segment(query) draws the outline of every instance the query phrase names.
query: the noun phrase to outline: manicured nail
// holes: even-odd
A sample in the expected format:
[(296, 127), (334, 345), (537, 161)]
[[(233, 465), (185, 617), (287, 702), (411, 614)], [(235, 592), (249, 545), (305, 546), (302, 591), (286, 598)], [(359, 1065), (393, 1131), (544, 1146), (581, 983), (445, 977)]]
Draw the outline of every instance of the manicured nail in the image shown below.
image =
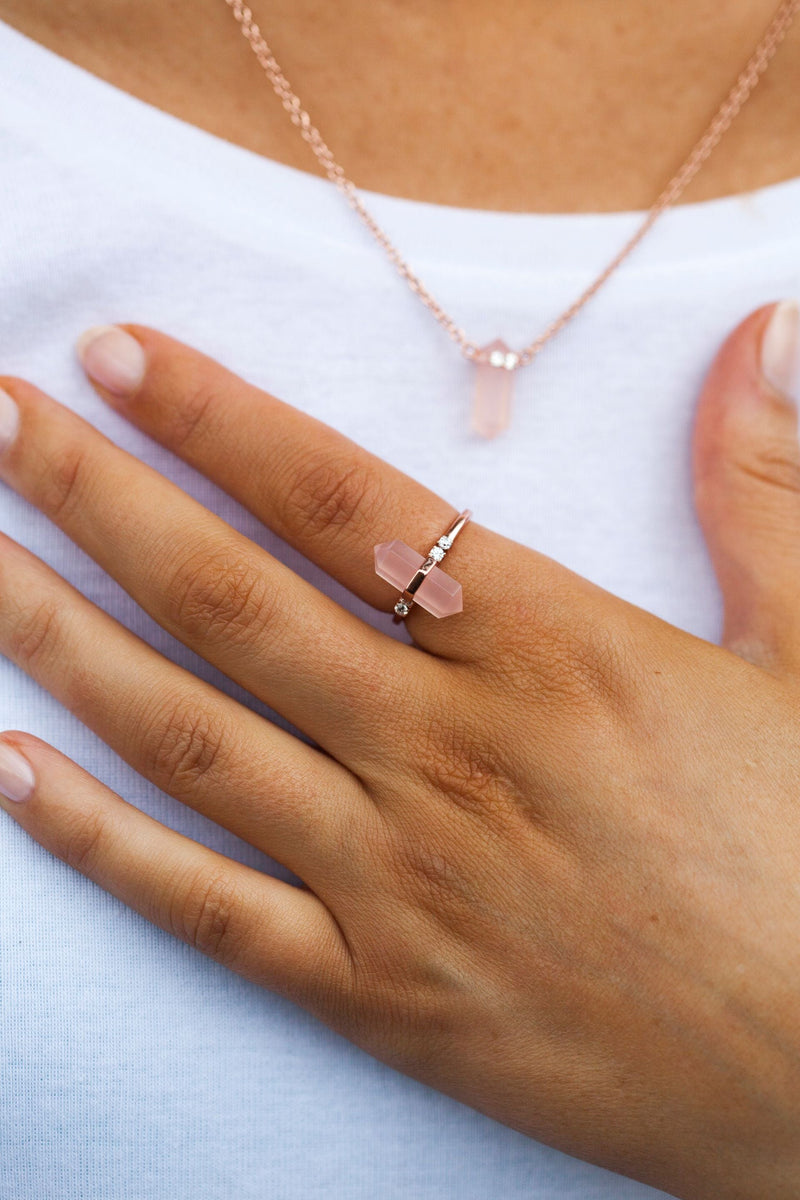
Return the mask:
[(764, 377), (771, 386), (779, 392), (796, 401), (800, 400), (800, 307), (795, 301), (783, 301), (776, 306), (763, 336), (761, 348), (761, 366)]
[(35, 785), (35, 777), (28, 761), (17, 751), (4, 742), (0, 740), (0, 793), (10, 800), (17, 802), (23, 802), (29, 799)]
[(11, 396), (0, 387), (0, 454), (12, 444), (18, 432), (19, 420), (19, 411), (17, 405)]
[(86, 372), (92, 379), (114, 395), (124, 397), (133, 393), (140, 385), (144, 377), (146, 366), (145, 352), (138, 341), (125, 331), (115, 326), (95, 326), (82, 333), (75, 343), (78, 356)]

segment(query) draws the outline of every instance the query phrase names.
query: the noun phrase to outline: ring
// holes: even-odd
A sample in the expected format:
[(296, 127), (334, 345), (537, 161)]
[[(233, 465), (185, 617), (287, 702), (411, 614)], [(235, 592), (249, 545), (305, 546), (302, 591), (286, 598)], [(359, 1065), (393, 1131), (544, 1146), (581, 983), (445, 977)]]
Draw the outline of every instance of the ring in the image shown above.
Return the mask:
[(399, 539), (374, 545), (375, 572), (382, 578), (402, 591), (394, 607), (395, 620), (401, 620), (406, 617), (415, 602), (438, 619), (463, 611), (462, 585), (437, 566), (445, 557), (456, 537), (472, 515), (471, 509), (462, 511), (430, 550), (425, 558)]

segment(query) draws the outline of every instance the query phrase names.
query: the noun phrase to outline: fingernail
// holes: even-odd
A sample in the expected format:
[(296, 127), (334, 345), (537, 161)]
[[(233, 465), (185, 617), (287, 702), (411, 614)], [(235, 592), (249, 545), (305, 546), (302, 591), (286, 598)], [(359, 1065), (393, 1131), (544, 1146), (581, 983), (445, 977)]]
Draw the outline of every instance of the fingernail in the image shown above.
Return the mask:
[(139, 342), (125, 331), (115, 326), (94, 326), (80, 335), (76, 342), (77, 353), (85, 371), (92, 379), (113, 394), (122, 398), (131, 394), (140, 386), (144, 377), (146, 366), (145, 352)]
[(4, 742), (0, 741), (0, 792), (9, 799), (16, 802), (23, 802), (29, 799), (35, 786), (35, 777), (29, 762), (17, 751)]
[(783, 301), (776, 306), (763, 336), (761, 348), (761, 366), (763, 375), (769, 384), (779, 392), (796, 401), (800, 400), (800, 307), (795, 301)]
[(0, 454), (12, 444), (17, 434), (19, 425), (19, 411), (17, 405), (11, 396), (0, 387)]

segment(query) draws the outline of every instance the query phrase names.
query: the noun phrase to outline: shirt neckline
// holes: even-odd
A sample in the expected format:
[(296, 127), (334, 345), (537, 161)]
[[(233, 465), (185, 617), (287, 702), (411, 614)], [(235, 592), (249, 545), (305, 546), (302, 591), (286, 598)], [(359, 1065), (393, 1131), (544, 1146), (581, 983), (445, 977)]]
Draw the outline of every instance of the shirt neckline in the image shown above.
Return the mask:
[[(232, 239), (243, 234), (256, 247), (274, 243), (276, 228), (377, 258), (384, 255), (334, 186), (321, 176), (272, 160), (208, 132), (127, 93), (0, 21), (0, 48), (5, 84), (0, 126), (31, 139), (66, 167), (88, 170), (107, 185), (123, 183), (129, 196), (132, 190), (218, 228), (228, 225)], [(644, 212), (561, 213), (509, 212), (442, 205), (358, 188), (365, 202), (412, 265), (461, 270), (585, 276), (617, 251), (644, 218)], [(641, 274), (702, 258), (747, 254), (800, 236), (800, 177), (741, 194), (681, 205), (668, 210), (622, 269)], [(265, 104), (275, 98), (265, 89)]]

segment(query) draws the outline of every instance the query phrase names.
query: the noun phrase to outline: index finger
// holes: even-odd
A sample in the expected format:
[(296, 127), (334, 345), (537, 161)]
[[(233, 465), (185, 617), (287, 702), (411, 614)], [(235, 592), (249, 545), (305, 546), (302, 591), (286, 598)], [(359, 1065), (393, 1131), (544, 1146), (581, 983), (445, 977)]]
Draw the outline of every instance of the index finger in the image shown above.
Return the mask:
[[(401, 540), (423, 560), (466, 503), (453, 504), (324, 423), (244, 381), (212, 359), (148, 327), (130, 324), (89, 329), (78, 342), (82, 361), (99, 394), (135, 424), (217, 483), (278, 535), (368, 603), (391, 614), (400, 590), (375, 574), (374, 545)], [(492, 593), (507, 568), (509, 542), (471, 520), (453, 545), (441, 569), (462, 586), (463, 610), (443, 621), (414, 604), (407, 620), (415, 642), (446, 657), (479, 658), (491, 642), (487, 618), (494, 608)]]

